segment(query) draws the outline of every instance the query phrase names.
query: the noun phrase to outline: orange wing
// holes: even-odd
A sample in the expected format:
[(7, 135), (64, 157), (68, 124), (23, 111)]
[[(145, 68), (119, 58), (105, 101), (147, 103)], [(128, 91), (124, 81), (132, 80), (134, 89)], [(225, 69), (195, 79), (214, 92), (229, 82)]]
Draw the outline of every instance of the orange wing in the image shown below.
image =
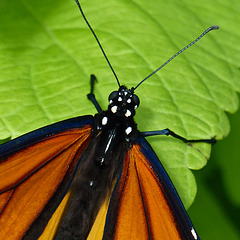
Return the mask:
[[(5, 153), (0, 155), (0, 227), (0, 233), (1, 239), (21, 239), (26, 233), (33, 222), (39, 217), (41, 213), (51, 201), (54, 195), (54, 205), (58, 204), (65, 195), (71, 180), (70, 176), (74, 171), (80, 157), (90, 139), (91, 129), (91, 125), (83, 123), (77, 125), (82, 126), (77, 128), (68, 126), (71, 120), (67, 120), (35, 131), (37, 135), (46, 129), (51, 132), (51, 126), (54, 130), (57, 124), (58, 133), (54, 134), (44, 134), (46, 137), (33, 137), (33, 143), (26, 146), (21, 146), (19, 150), (12, 153), (7, 142), (10, 154), (4, 152), (4, 144), (0, 150)], [(48, 212), (48, 220), (57, 206), (53, 206)], [(41, 224), (41, 229), (35, 230), (34, 234), (39, 234), (45, 226)], [(13, 143), (20, 142), (23, 137), (13, 140)], [(30, 239), (35, 239), (32, 232)], [(27, 139), (28, 134), (23, 136)]]
[(141, 240), (151, 239), (158, 240), (199, 239), (196, 233), (176, 191), (171, 181), (150, 146), (145, 139), (140, 139), (138, 143), (134, 145), (127, 153), (122, 173), (117, 183), (111, 199), (110, 205), (108, 211), (103, 239), (109, 239), (120, 240), (125, 239), (134, 240), (136, 239)]
[[(81, 155), (91, 138), (91, 119), (89, 123), (85, 118), (80, 118), (80, 123), (74, 124), (78, 119), (52, 125), (34, 132), (37, 136), (32, 137), (31, 133), (12, 141), (13, 144), (4, 145), (0, 147), (0, 234), (1, 238), (8, 240), (17, 239), (37, 239), (45, 228), (41, 239), (45, 240), (53, 237), (58, 227), (60, 216), (66, 209), (68, 198), (67, 191), (75, 172), (76, 166)], [(99, 212), (88, 239), (98, 240), (147, 239), (162, 240), (171, 239), (199, 239), (172, 183), (149, 144), (143, 138), (139, 138), (130, 150), (126, 153), (124, 165), (113, 192), (108, 206), (108, 199)], [(53, 217), (45, 230), (46, 224), (54, 212)], [(49, 134), (54, 128), (54, 134)], [(46, 129), (45, 134), (40, 133)]]

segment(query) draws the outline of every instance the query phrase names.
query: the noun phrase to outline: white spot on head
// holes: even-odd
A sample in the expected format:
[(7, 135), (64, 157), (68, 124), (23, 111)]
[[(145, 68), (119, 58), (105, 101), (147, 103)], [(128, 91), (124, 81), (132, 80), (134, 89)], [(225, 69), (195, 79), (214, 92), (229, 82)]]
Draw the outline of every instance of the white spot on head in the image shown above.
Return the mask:
[(111, 109), (112, 113), (116, 113), (117, 111), (117, 106), (113, 106)]
[(131, 116), (131, 111), (129, 110), (127, 110), (125, 114), (126, 118), (127, 117)]
[(132, 126), (131, 128), (130, 126), (126, 128), (125, 132), (128, 136), (132, 131)]
[(118, 101), (121, 102), (122, 101), (122, 97), (118, 97)]
[(106, 125), (108, 120), (108, 119), (105, 115), (102, 119), (102, 125)]
[(129, 99), (131, 98), (127, 99), (127, 103), (131, 103), (131, 99)]
[(124, 95), (126, 96), (127, 95), (127, 91), (124, 91)]
[(191, 233), (195, 240), (196, 239), (197, 240), (198, 238), (197, 234), (194, 228), (192, 228), (191, 231)]

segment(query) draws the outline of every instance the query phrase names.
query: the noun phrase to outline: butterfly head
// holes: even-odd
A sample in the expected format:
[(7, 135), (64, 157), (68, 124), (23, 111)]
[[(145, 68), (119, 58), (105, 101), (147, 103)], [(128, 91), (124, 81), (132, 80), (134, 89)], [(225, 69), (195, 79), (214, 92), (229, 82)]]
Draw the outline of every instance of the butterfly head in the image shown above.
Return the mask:
[(124, 86), (120, 86), (119, 90), (117, 91), (113, 91), (109, 96), (109, 108), (108, 106), (109, 111), (113, 114), (118, 115), (125, 118), (133, 118), (135, 114), (135, 111), (138, 107), (140, 103), (138, 96), (134, 94), (134, 89), (128, 89)]

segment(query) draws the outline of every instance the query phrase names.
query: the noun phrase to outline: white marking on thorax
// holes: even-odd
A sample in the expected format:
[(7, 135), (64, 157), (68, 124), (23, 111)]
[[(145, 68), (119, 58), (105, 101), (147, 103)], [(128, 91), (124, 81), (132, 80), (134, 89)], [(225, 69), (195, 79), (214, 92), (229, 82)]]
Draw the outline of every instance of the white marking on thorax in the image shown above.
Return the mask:
[(108, 121), (108, 119), (105, 115), (102, 119), (102, 125), (106, 125)]
[(191, 233), (195, 240), (196, 239), (197, 240), (198, 239), (197, 234), (194, 228), (192, 228), (191, 231)]
[(125, 114), (126, 118), (127, 117), (131, 116), (131, 111), (129, 110), (127, 110)]
[(105, 151), (105, 154), (107, 152), (111, 143), (113, 138), (113, 137), (116, 135), (112, 134), (111, 133), (110, 138), (107, 144)]
[(130, 126), (126, 128), (125, 132), (128, 136), (132, 131), (132, 126), (131, 128)]
[(113, 106), (111, 109), (112, 113), (116, 113), (117, 111), (117, 106)]

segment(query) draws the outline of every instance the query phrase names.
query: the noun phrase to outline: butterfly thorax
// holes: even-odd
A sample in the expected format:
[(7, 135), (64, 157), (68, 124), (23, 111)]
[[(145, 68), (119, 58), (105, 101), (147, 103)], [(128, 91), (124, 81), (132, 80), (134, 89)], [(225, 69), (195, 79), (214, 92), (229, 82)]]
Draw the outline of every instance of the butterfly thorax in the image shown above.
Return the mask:
[(133, 89), (128, 90), (125, 86), (121, 86), (118, 91), (112, 92), (109, 96), (109, 103), (108, 110), (95, 115), (94, 120), (93, 135), (98, 138), (101, 138), (100, 143), (99, 149), (102, 150), (98, 152), (97, 162), (101, 165), (107, 165), (109, 164), (106, 158), (112, 155), (112, 153), (118, 149), (119, 145), (124, 145), (125, 151), (132, 146), (132, 144), (138, 135), (139, 134), (136, 123), (134, 121), (133, 116), (134, 118), (136, 108), (139, 106), (139, 100), (137, 96), (133, 93)]

